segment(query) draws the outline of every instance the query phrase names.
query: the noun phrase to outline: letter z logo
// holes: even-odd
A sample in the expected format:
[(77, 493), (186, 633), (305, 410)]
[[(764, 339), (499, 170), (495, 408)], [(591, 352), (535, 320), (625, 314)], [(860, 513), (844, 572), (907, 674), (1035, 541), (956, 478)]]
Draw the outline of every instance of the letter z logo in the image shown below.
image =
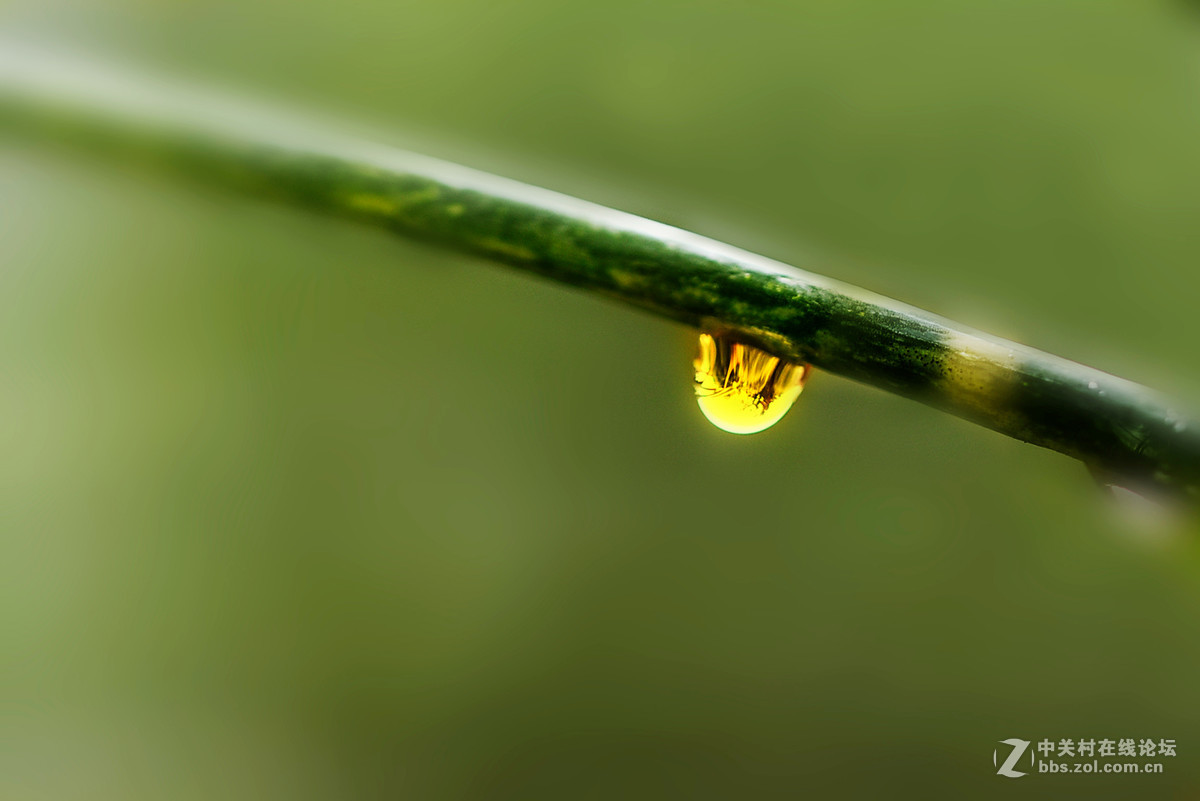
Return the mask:
[[(1012, 738), (1000, 741), (1004, 745), (1012, 746), (1012, 750), (1003, 764), (998, 767), (997, 774), (1007, 777), (1014, 778), (1025, 776), (1025, 772), (1014, 770), (1015, 766), (1028, 748), (1031, 741)], [(998, 765), (998, 748), (993, 751), (993, 764)]]

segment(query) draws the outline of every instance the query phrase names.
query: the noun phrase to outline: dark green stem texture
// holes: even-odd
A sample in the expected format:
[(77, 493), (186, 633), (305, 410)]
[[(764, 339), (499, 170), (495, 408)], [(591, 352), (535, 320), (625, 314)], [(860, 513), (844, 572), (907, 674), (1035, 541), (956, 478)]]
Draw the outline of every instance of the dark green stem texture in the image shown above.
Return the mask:
[(236, 189), (445, 243), (563, 283), (593, 291), (692, 326), (723, 330), (779, 355), (923, 402), (1010, 436), (1078, 458), (1106, 480), (1195, 500), (1200, 492), (1200, 427), (1146, 388), (1099, 371), (974, 330), (886, 298), (685, 231), (551, 192), (395, 149), (328, 135), (313, 124), (138, 77), (0, 47), (0, 130), (16, 139), (73, 146)]

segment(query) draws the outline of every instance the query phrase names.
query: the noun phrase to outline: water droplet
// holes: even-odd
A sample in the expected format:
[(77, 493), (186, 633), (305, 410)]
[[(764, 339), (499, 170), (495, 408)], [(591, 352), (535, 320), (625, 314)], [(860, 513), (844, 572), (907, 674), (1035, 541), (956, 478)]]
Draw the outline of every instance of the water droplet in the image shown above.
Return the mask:
[(1089, 465), (1089, 472), (1104, 493), (1118, 519), (1142, 537), (1160, 536), (1174, 534), (1186, 520), (1184, 508), (1167, 497), (1146, 487), (1138, 486), (1105, 469)]
[(734, 434), (748, 434), (762, 431), (778, 422), (793, 405), (812, 369), (810, 365), (789, 362), (753, 346), (735, 340), (727, 336), (702, 333), (699, 339), (699, 354), (695, 361), (695, 388), (698, 405), (707, 419), (720, 429)]

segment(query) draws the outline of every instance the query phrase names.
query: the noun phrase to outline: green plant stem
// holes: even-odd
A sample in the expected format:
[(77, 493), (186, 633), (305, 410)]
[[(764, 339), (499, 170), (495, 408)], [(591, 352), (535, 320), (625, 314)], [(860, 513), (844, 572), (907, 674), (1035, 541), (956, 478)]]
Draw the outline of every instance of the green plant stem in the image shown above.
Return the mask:
[(308, 121), (297, 122), (133, 77), (9, 51), (0, 60), (0, 130), (42, 143), (67, 144), (229, 187), (446, 243), (558, 281), (608, 296), (692, 326), (723, 329), (783, 356), (923, 402), (1013, 437), (1078, 458), (1107, 480), (1195, 499), (1200, 492), (1200, 427), (1146, 388), (1099, 371), (971, 329), (889, 299), (688, 232), (569, 197), (406, 152), (325, 135)]

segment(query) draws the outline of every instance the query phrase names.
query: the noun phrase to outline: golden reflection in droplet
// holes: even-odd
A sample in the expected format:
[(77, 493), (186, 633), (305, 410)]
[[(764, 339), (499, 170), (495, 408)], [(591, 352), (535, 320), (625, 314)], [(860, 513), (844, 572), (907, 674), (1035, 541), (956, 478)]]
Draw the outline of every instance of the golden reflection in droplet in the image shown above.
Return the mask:
[(721, 335), (702, 333), (699, 339), (699, 354), (695, 361), (695, 389), (699, 407), (707, 419), (720, 429), (735, 434), (756, 433), (772, 426), (784, 416), (800, 394), (811, 369), (809, 365), (788, 362), (752, 346)]

